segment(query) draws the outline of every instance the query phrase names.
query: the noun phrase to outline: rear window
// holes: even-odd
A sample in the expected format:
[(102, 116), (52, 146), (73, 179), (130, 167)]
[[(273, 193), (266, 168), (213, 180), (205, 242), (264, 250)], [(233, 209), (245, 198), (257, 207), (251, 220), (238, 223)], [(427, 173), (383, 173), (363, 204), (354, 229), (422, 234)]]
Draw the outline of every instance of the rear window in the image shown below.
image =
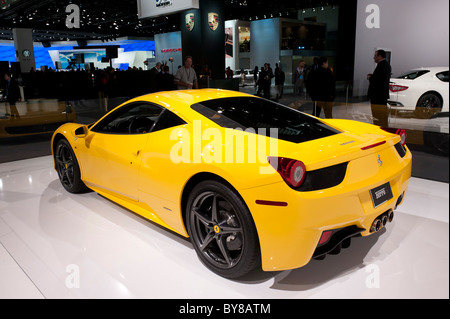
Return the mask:
[(436, 76), (437, 78), (444, 82), (449, 82), (449, 71), (443, 71), (445, 72), (437, 73)]
[[(264, 132), (265, 136), (269, 136), (269, 129), (275, 128), (278, 129), (278, 138), (287, 141), (295, 143), (299, 143), (329, 136), (340, 133), (339, 131), (323, 123), (318, 119), (285, 106), (268, 100), (254, 97), (236, 97), (232, 98), (228, 98), (209, 100), (192, 105), (191, 108), (222, 127), (228, 128), (245, 130), (251, 128), (258, 133)], [(261, 131), (257, 129), (266, 129)]]
[(431, 72), (428, 70), (416, 70), (414, 71), (409, 71), (398, 76), (393, 77), (395, 78), (402, 79), (408, 79), (413, 80), (425, 74)]

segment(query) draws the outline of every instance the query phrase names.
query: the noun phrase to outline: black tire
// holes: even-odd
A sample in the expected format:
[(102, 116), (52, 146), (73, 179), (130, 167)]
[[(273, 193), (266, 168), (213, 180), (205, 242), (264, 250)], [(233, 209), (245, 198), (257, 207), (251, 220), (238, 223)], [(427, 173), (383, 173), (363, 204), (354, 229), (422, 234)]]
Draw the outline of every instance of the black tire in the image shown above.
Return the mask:
[(244, 201), (228, 186), (222, 183), (210, 180), (199, 183), (191, 192), (187, 203), (187, 227), (193, 246), (203, 264), (215, 273), (223, 277), (233, 279), (241, 277), (251, 272), (261, 265), (261, 256), (256, 228), (250, 213)]
[(417, 107), (425, 108), (430, 109), (442, 109), (442, 102), (440, 98), (437, 94), (431, 93), (427, 93), (422, 96), (419, 99), (417, 103)]
[(429, 92), (431, 93), (426, 93), (420, 97), (417, 103), (415, 112), (415, 116), (418, 118), (424, 119), (428, 119), (437, 112), (440, 112), (442, 109), (442, 102), (441, 97), (434, 93)]
[(54, 154), (55, 166), (61, 183), (66, 190), (71, 193), (83, 193), (89, 191), (89, 188), (85, 185), (81, 179), (81, 175), (79, 166), (75, 155), (68, 141), (64, 139), (62, 139), (57, 143)]

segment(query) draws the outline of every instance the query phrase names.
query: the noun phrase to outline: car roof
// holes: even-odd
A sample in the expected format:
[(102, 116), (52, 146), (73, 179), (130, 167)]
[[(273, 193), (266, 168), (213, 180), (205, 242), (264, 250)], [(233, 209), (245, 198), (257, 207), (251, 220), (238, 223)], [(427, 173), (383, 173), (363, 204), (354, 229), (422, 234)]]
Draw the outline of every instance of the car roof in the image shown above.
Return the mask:
[(409, 70), (412, 71), (416, 71), (425, 70), (429, 70), (431, 72), (436, 72), (448, 71), (449, 69), (448, 65), (447, 67), (422, 67)]
[(133, 99), (137, 101), (147, 101), (162, 105), (173, 112), (181, 114), (191, 119), (197, 118), (200, 114), (193, 110), (192, 111), (191, 105), (207, 100), (245, 96), (250, 97), (256, 97), (254, 96), (236, 91), (219, 89), (195, 89), (193, 90), (185, 90), (163, 91), (149, 94)]

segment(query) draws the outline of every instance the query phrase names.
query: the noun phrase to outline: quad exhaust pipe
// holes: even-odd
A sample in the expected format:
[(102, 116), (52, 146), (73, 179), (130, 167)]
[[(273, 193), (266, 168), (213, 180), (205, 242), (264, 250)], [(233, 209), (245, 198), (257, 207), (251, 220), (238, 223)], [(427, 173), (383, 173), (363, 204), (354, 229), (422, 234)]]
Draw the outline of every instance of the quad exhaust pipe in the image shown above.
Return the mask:
[(388, 222), (392, 222), (394, 217), (394, 213), (393, 211), (389, 211), (385, 213), (384, 213), (376, 218), (373, 222), (371, 226), (370, 231), (371, 233), (376, 232), (378, 232), (381, 228), (385, 227)]

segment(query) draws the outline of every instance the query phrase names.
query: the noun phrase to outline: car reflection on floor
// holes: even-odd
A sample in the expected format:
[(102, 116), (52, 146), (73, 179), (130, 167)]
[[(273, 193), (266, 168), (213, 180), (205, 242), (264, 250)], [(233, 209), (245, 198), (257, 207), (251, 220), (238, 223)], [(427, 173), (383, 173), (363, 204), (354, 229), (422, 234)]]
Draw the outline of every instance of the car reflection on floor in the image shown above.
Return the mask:
[(25, 102), (18, 102), (13, 106), (6, 102), (0, 102), (0, 138), (5, 138), (19, 136), (25, 136), (52, 132), (61, 125), (67, 122), (72, 122), (76, 121), (76, 114), (75, 110), (70, 102), (61, 101), (50, 99), (37, 99), (35, 100), (29, 100)]

